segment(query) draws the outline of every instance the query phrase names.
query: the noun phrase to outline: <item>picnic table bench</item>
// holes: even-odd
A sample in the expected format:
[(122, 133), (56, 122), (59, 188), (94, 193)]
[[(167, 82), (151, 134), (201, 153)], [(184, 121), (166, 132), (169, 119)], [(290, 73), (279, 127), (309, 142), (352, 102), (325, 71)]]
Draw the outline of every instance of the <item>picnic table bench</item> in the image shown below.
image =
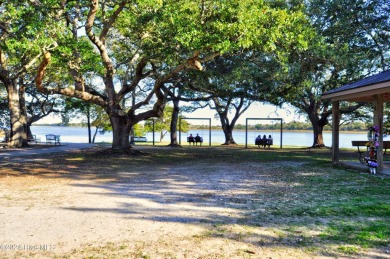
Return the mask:
[[(359, 156), (358, 158), (361, 163), (365, 163), (364, 155), (362, 154), (367, 154), (368, 157), (368, 149), (367, 142), (369, 141), (362, 141), (358, 140), (360, 141), (352, 141), (352, 145), (353, 147), (357, 147)], [(387, 149), (390, 149), (390, 141), (383, 141), (383, 151), (384, 149), (383, 155), (386, 155)], [(361, 151), (360, 147), (364, 147), (366, 149), (362, 149)]]
[(60, 135), (48, 134), (46, 136), (46, 144), (50, 144), (54, 143), (56, 146), (57, 144), (60, 145)]

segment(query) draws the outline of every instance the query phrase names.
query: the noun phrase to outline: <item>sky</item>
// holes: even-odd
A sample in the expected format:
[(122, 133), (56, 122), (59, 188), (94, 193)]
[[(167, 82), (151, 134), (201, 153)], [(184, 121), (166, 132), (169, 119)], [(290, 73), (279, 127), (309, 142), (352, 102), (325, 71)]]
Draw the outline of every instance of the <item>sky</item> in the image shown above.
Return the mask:
[[(241, 115), (237, 123), (245, 125), (247, 118), (282, 118), (284, 123), (294, 121), (305, 121), (304, 116), (298, 114), (294, 108), (290, 106), (284, 105), (280, 108), (270, 104), (259, 103), (255, 103), (242, 115)], [(215, 116), (216, 112), (207, 108), (204, 109), (195, 111), (196, 112), (182, 114), (186, 117), (191, 118), (212, 118), (212, 125), (220, 125), (219, 119), (216, 119)], [(199, 122), (195, 121), (189, 121), (189, 123), (194, 124), (207, 124), (206, 121), (199, 120)], [(267, 124), (271, 124), (273, 121), (264, 121), (263, 123)], [(255, 123), (261, 123), (260, 121)]]

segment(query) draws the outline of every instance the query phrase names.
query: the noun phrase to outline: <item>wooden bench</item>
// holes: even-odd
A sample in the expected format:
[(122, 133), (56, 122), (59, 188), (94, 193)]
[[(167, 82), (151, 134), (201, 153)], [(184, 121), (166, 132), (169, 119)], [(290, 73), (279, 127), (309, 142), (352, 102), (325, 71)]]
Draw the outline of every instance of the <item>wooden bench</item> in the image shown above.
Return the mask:
[(147, 142), (147, 138), (145, 137), (138, 136), (134, 136), (133, 138), (132, 136), (132, 142)]
[[(361, 163), (365, 163), (364, 156), (363, 154), (367, 154), (367, 156), (368, 150), (367, 143), (368, 141), (352, 141), (352, 145), (353, 147), (357, 147), (359, 156), (358, 159)], [(364, 150), (361, 150), (360, 147), (364, 147)]]
[(33, 135), (29, 136), (27, 141), (31, 143), (34, 143), (35, 141), (35, 145), (36, 144), (41, 142), (41, 138), (37, 138), (36, 135)]
[(193, 137), (192, 139), (189, 137), (187, 137), (187, 141), (190, 145), (192, 142), (193, 146), (195, 143), (196, 147), (198, 143), (199, 143), (201, 147), (201, 145), (203, 142), (203, 138), (201, 137)]
[(54, 143), (56, 146), (57, 144), (60, 145), (60, 135), (48, 134), (46, 136), (46, 144), (50, 144)]
[[(361, 163), (365, 163), (364, 155), (362, 154), (367, 154), (368, 157), (368, 151), (367, 142), (369, 141), (352, 141), (352, 145), (353, 147), (357, 147), (359, 156), (359, 158), (358, 158)], [(383, 155), (386, 155), (387, 149), (390, 149), (390, 141), (383, 141), (383, 151), (384, 149)], [(364, 147), (366, 149), (361, 150), (360, 147)]]

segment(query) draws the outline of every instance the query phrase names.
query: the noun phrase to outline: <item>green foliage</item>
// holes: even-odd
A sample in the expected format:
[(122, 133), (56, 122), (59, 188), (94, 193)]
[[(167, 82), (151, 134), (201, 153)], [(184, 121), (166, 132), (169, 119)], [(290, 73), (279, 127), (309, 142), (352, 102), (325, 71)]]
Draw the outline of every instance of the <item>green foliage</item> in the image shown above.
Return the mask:
[[(267, 51), (275, 51), (279, 53), (280, 47), (304, 49), (307, 47), (306, 41), (313, 33), (308, 25), (308, 21), (303, 11), (298, 8), (291, 10), (279, 7), (271, 7), (267, 2), (247, 0), (243, 1), (206, 1), (170, 0), (163, 3), (144, 1), (138, 5), (129, 6), (129, 12), (119, 17), (118, 28), (123, 35), (137, 35), (137, 45), (142, 46), (143, 50), (155, 55), (164, 54), (165, 61), (177, 60), (168, 54), (181, 55), (195, 50), (204, 51), (202, 54), (217, 52), (225, 53), (245, 49), (261, 49)], [(285, 56), (280, 52), (280, 57)]]
[[(162, 117), (156, 119), (154, 125), (154, 130), (157, 132), (166, 132), (170, 130), (170, 124), (172, 116), (173, 107), (169, 106), (168, 106), (164, 109), (164, 113)], [(145, 127), (146, 131), (151, 132), (153, 131), (153, 122), (151, 121), (146, 121), (145, 123)]]
[[(92, 30), (101, 41), (105, 48), (99, 52), (93, 42), (83, 34), (80, 26), (85, 25), (90, 5), (89, 1), (66, 1), (63, 6), (56, 0), (41, 0), (39, 5), (26, 0), (1, 1), (0, 21), (7, 21), (5, 30), (1, 29), (0, 49), (7, 59), (3, 66), (16, 73), (44, 49), (51, 49), (52, 57), (50, 66), (46, 71), (46, 84), (57, 90), (67, 89), (61, 93), (98, 104), (108, 111), (108, 105), (125, 105), (130, 92), (135, 89), (138, 103), (131, 107), (112, 108), (109, 114), (122, 110), (136, 113), (132, 107), (149, 109), (153, 104), (149, 97), (161, 90), (153, 87), (155, 82), (175, 80), (187, 83), (192, 79), (185, 76), (189, 73), (170, 74), (176, 68), (192, 57), (206, 58), (216, 54), (223, 54), (217, 61), (202, 64), (209, 69), (202, 73), (213, 83), (212, 92), (219, 97), (247, 95), (274, 103), (290, 102), (303, 113), (308, 113), (309, 102), (319, 116), (329, 116), (329, 102), (321, 102), (319, 97), (323, 92), (353, 79), (387, 66), (389, 57), (388, 34), (389, 21), (384, 0), (351, 2), (345, 1), (260, 1), (250, 0), (214, 1), (170, 0), (165, 1), (139, 0), (127, 2), (113, 23), (108, 22), (119, 6), (118, 2), (111, 0), (100, 2)], [(75, 79), (82, 79), (90, 82), (82, 94), (73, 92)], [(168, 120), (163, 118), (157, 124), (157, 131), (166, 132)], [(35, 76), (37, 61), (30, 69), (30, 79)], [(145, 61), (147, 65), (137, 74), (137, 65)], [(140, 116), (129, 116), (138, 122), (148, 118)], [(113, 79), (106, 76), (109, 67), (114, 71)], [(99, 37), (99, 33), (107, 31), (107, 35)], [(210, 68), (215, 68), (212, 74)]]
[[(91, 125), (94, 126), (103, 132), (110, 131), (112, 130), (109, 117), (102, 107), (97, 106), (75, 98), (66, 98), (64, 102), (64, 107), (62, 115), (63, 118), (63, 123), (69, 123), (70, 117), (75, 118), (81, 119), (85, 124), (88, 116), (90, 117)], [(64, 121), (65, 117), (66, 121)]]
[(112, 128), (109, 117), (105, 111), (100, 107), (99, 106), (91, 105), (90, 108), (90, 114), (92, 121), (92, 126), (94, 126), (98, 128), (103, 132), (112, 131)]
[[(0, 11), (0, 21), (7, 21), (1, 31), (2, 33), (2, 39), (0, 42), (0, 47), (7, 61), (4, 68), (11, 68), (20, 69), (24, 65), (30, 61), (33, 57), (41, 52), (41, 48), (45, 46), (50, 46), (53, 42), (51, 38), (47, 34), (51, 34), (56, 26), (51, 20), (50, 17), (45, 17), (39, 12), (38, 8), (25, 1), (16, 0), (14, 1), (2, 1), (0, 8), (7, 11)], [(51, 26), (47, 26), (50, 22)]]
[(186, 133), (188, 132), (190, 127), (190, 123), (186, 120), (185, 119), (181, 119), (181, 124), (180, 128), (181, 126), (181, 131), (185, 133)]
[[(331, 114), (331, 104), (329, 100), (321, 100), (321, 95), (327, 91), (341, 86), (382, 70), (389, 69), (389, 36), (388, 29), (390, 25), (390, 20), (388, 14), (389, 8), (385, 1), (366, 1), (362, 0), (354, 1), (340, 1), (332, 0), (328, 1), (316, 0), (305, 1), (305, 8), (312, 25), (316, 30), (316, 36), (307, 39), (308, 48), (304, 50), (292, 51), (288, 53), (288, 61), (284, 64), (287, 72), (286, 83), (290, 90), (280, 96), (283, 102), (288, 102), (302, 113), (307, 115), (314, 125), (326, 125)], [(347, 104), (342, 102), (340, 108), (340, 113), (349, 113), (356, 104), (351, 102)], [(319, 127), (315, 126), (314, 131)]]
[[(170, 133), (170, 127), (172, 119), (173, 107), (171, 106), (167, 106), (165, 107), (163, 116), (154, 121), (154, 128), (155, 132), (160, 132), (160, 142), (169, 131)], [(147, 132), (152, 132), (153, 130), (153, 121), (150, 120), (146, 121), (145, 120), (144, 129)], [(187, 132), (188, 130), (188, 124), (185, 120), (181, 120), (182, 126), (181, 124), (181, 128), (182, 132)], [(180, 125), (177, 125), (177, 129), (179, 129), (178, 126)], [(178, 122), (179, 124), (179, 119)]]
[(147, 132), (147, 131), (143, 125), (137, 124), (133, 126), (134, 134), (134, 136), (144, 136)]

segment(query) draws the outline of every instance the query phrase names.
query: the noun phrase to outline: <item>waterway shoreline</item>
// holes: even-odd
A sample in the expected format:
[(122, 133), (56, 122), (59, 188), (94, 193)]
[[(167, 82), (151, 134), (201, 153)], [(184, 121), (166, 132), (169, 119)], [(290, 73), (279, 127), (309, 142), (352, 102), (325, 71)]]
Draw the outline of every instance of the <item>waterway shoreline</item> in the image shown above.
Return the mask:
[[(259, 135), (272, 135), (273, 141), (275, 148), (281, 144), (284, 146), (297, 146), (308, 147), (313, 144), (313, 132), (305, 130), (306, 131), (284, 130), (281, 135), (279, 130), (249, 130), (247, 135), (245, 130), (233, 130), (233, 137), (237, 144), (254, 144), (254, 139)], [(46, 134), (50, 134), (61, 135), (61, 142), (80, 143), (88, 143), (88, 129), (85, 127), (59, 126), (31, 126), (32, 133), (44, 140)], [(222, 129), (216, 130), (211, 129), (211, 135), (208, 129), (192, 129), (185, 133), (181, 132), (178, 136), (180, 135), (180, 142), (183, 144), (187, 142), (187, 137), (190, 133), (194, 135), (198, 134), (203, 137), (204, 143), (225, 143), (225, 137)], [(367, 138), (366, 132), (356, 131), (351, 132), (340, 132), (340, 148), (352, 148), (351, 141), (354, 140), (366, 140)], [(103, 134), (97, 134), (95, 142), (98, 143), (108, 143), (112, 142), (112, 132), (106, 132)], [(323, 131), (324, 144), (327, 146), (331, 146), (332, 140), (332, 134), (328, 131)], [(153, 133), (151, 132), (145, 135), (148, 141), (153, 141)], [(154, 136), (155, 142), (160, 142), (159, 133), (155, 132)], [(169, 136), (167, 134), (163, 141), (167, 141)], [(92, 129), (94, 132), (95, 128)]]

